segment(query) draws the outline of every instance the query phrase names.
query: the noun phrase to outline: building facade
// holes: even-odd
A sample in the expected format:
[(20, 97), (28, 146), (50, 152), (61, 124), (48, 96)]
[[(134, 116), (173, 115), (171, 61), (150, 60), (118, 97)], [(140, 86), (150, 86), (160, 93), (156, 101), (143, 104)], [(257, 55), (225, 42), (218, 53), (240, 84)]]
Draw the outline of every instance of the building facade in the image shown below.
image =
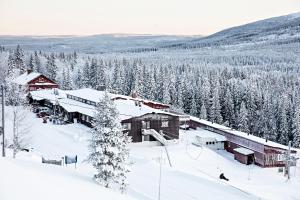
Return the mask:
[(39, 73), (28, 70), (27, 72), (21, 75), (14, 80), (15, 83), (26, 88), (27, 91), (33, 91), (47, 89), (59, 88), (59, 85), (45, 76)]
[(127, 119), (121, 121), (122, 127), (123, 125), (124, 132), (128, 132), (128, 135), (132, 137), (132, 141), (135, 142), (150, 141), (154, 141), (155, 139), (151, 136), (143, 136), (142, 131), (144, 129), (153, 129), (158, 132), (162, 132), (165, 136), (164, 135), (165, 139), (178, 139), (179, 137), (179, 116), (172, 115), (168, 114), (156, 113), (150, 113), (140, 116), (134, 117)]
[[(225, 136), (226, 140), (225, 145), (225, 150), (235, 155), (235, 158), (241, 162), (246, 164), (253, 163), (262, 167), (281, 167), (285, 166), (285, 155), (287, 151), (287, 147), (271, 141), (266, 141), (265, 139), (261, 138), (245, 133), (234, 131), (230, 128), (208, 122), (203, 120), (199, 120), (191, 119), (188, 123), (191, 128), (197, 128), (197, 127), (217, 133), (221, 135)], [(236, 150), (240, 148), (244, 148), (253, 152), (253, 154), (249, 154), (245, 155)], [(292, 150), (291, 153), (296, 154), (296, 150)]]

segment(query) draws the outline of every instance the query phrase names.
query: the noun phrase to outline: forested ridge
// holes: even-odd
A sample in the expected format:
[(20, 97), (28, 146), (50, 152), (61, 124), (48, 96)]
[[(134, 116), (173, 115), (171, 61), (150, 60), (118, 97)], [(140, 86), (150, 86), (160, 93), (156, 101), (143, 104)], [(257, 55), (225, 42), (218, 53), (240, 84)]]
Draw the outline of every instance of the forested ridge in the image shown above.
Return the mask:
[(128, 95), (135, 91), (140, 97), (161, 102), (172, 105), (172, 109), (178, 112), (184, 112), (217, 123), (221, 124), (287, 145), (289, 140), (293, 141), (293, 146), (298, 147), (300, 143), (300, 98), (299, 73), (300, 60), (296, 51), (287, 52), (280, 48), (275, 51), (263, 50), (259, 51), (249, 50), (242, 52), (222, 49), (212, 50), (192, 50), (115, 54), (93, 55), (73, 53), (48, 53), (39, 51), (33, 52), (25, 52), (19, 46), (15, 49), (0, 48), (0, 74), (2, 82), (14, 68), (24, 73), (28, 68), (42, 73), (61, 84), (61, 89), (74, 89), (86, 87), (98, 89), (104, 86), (111, 92)]

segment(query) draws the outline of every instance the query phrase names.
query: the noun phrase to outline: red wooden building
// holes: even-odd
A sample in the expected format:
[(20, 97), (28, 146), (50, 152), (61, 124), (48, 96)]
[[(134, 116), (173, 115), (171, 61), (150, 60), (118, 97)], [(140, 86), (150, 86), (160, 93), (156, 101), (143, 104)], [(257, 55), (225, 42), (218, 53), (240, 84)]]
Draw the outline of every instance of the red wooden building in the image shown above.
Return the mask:
[[(217, 124), (205, 120), (201, 120), (197, 118), (191, 117), (189, 124), (190, 128), (195, 128), (199, 127), (225, 136), (226, 140), (225, 145), (225, 149), (229, 152), (234, 154), (235, 159), (242, 163), (247, 164), (254, 163), (262, 167), (281, 167), (285, 166), (285, 156), (287, 152), (287, 146), (282, 145), (278, 143), (266, 140), (262, 138), (242, 132)], [(291, 151), (292, 155), (297, 153), (295, 149), (292, 149)]]
[(28, 70), (27, 72), (21, 75), (14, 80), (15, 83), (21, 86), (27, 87), (26, 88), (26, 90), (29, 91), (33, 91), (43, 89), (47, 89), (58, 88), (59, 86), (59, 85), (45, 76), (39, 73)]

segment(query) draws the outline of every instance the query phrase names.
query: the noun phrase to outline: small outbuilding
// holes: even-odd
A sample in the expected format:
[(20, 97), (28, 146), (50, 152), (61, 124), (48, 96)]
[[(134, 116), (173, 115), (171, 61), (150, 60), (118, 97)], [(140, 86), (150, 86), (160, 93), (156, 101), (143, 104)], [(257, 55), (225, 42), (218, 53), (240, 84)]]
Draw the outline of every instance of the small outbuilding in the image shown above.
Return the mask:
[(234, 151), (234, 159), (244, 164), (248, 165), (254, 163), (254, 151), (241, 147), (239, 148), (235, 148)]

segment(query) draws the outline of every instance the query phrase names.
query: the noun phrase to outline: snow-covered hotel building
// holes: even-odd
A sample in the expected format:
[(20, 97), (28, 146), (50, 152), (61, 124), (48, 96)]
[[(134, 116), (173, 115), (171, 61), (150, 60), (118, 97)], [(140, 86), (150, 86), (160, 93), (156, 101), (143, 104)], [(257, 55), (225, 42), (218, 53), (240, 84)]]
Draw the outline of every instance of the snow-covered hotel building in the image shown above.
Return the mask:
[[(166, 139), (179, 139), (179, 116), (175, 114), (169, 113), (157, 108), (168, 108), (167, 105), (138, 98), (134, 98), (129, 96), (119, 95), (109, 93), (119, 112), (120, 121), (123, 126), (124, 131), (128, 132), (131, 137), (133, 142), (140, 142), (146, 140), (156, 140), (152, 135), (143, 136), (143, 130), (152, 129), (158, 132), (162, 132), (163, 137)], [(28, 96), (31, 102), (35, 102), (41, 105), (49, 107), (55, 110), (64, 120), (72, 123), (77, 122), (84, 124), (88, 126), (92, 126), (92, 120), (95, 113), (95, 106), (104, 95), (104, 91), (100, 91), (87, 88), (67, 91), (57, 89), (55, 90), (42, 90), (30, 92)]]
[[(179, 139), (179, 128), (183, 121), (185, 126), (194, 129), (200, 128), (197, 140), (197, 144), (203, 146), (216, 150), (220, 149), (224, 149), (229, 152), (234, 154), (234, 158), (240, 162), (245, 164), (249, 164), (253, 163), (263, 167), (280, 167), (285, 166), (285, 157), (287, 150), (286, 146), (251, 135), (217, 124), (204, 120), (193, 117), (174, 114), (158, 108), (166, 108), (167, 105), (128, 96), (113, 94), (109, 94), (114, 101), (120, 115), (120, 121), (123, 126), (123, 130), (127, 132), (132, 138), (133, 142), (151, 141), (156, 140), (163, 144), (170, 139)], [(75, 90), (65, 91), (57, 89), (51, 90), (45, 90), (31, 91), (29, 94), (29, 100), (43, 106), (47, 106), (59, 113), (60, 118), (72, 123), (81, 123), (91, 127), (93, 118), (95, 111), (95, 107), (100, 98), (104, 95), (104, 91), (99, 91), (87, 88)], [(296, 154), (296, 150), (292, 150), (292, 154)]]

